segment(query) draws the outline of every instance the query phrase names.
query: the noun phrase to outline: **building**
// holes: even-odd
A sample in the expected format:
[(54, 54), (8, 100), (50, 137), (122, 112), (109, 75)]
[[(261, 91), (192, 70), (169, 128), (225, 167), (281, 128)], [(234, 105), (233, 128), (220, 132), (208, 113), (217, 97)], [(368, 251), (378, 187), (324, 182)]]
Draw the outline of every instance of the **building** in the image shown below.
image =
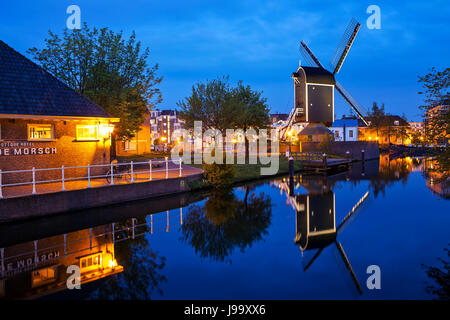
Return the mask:
[(358, 139), (361, 141), (377, 141), (381, 144), (410, 144), (410, 129), (409, 124), (406, 120), (401, 117), (397, 115), (385, 115), (381, 120), (379, 126), (371, 125), (375, 123), (376, 119), (371, 117), (367, 117), (366, 119), (370, 126), (359, 126)]
[(151, 132), (154, 140), (158, 138), (164, 144), (170, 145), (174, 143), (172, 140), (172, 136), (175, 131), (184, 128), (184, 121), (179, 118), (179, 112), (176, 110), (156, 110), (154, 114), (150, 119), (151, 128)]
[[(1, 171), (26, 170), (34, 168), (54, 168), (84, 166), (91, 164), (106, 164), (110, 162), (110, 135), (113, 129), (113, 123), (120, 120), (110, 116), (105, 110), (70, 88), (47, 72), (42, 68), (14, 50), (0, 40), (0, 167)], [(2, 182), (24, 180), (32, 180), (28, 172), (23, 174), (2, 174)], [(60, 172), (49, 171), (39, 172), (39, 178), (50, 178), (60, 179)], [(66, 171), (66, 177), (85, 174), (85, 169), (75, 169)]]
[(116, 141), (116, 154), (120, 156), (127, 155), (143, 154), (151, 152), (153, 137), (151, 131), (151, 123), (150, 125), (151, 118), (151, 114), (149, 111), (148, 114), (144, 121), (139, 130), (132, 139), (124, 141)]
[(432, 135), (435, 141), (432, 142), (435, 144), (446, 144), (450, 143), (450, 136), (447, 134), (448, 130), (447, 126), (449, 117), (450, 105), (438, 105), (426, 111), (425, 126), (425, 130), (428, 136)]
[(21, 243), (11, 245), (1, 249), (0, 262), (0, 299), (33, 299), (56, 293), (68, 289), (67, 282), (70, 275), (67, 271), (69, 266), (77, 266), (80, 271), (80, 286), (83, 287), (86, 283), (104, 278), (121, 272), (125, 269), (117, 263), (115, 253), (114, 224), (99, 226)]
[(332, 131), (334, 135), (335, 141), (358, 141), (358, 120), (354, 119), (337, 119), (329, 129)]
[(424, 134), (424, 122), (409, 122), (410, 131), (411, 133), (415, 132), (420, 134), (420, 135)]

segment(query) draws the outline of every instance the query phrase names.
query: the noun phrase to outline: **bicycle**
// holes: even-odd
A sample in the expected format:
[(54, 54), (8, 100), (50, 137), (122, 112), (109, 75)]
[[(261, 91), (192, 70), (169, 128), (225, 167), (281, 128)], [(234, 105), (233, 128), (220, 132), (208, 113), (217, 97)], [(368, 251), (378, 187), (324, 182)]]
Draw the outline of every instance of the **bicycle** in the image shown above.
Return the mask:
[[(129, 166), (127, 165), (122, 165), (121, 167), (119, 163), (119, 166), (117, 160), (112, 160), (114, 161), (110, 162), (114, 165), (112, 166), (113, 170), (114, 179), (121, 180), (125, 180), (123, 181), (130, 182), (131, 180), (131, 170)], [(111, 170), (110, 168), (106, 174), (106, 179), (109, 184), (111, 183)]]

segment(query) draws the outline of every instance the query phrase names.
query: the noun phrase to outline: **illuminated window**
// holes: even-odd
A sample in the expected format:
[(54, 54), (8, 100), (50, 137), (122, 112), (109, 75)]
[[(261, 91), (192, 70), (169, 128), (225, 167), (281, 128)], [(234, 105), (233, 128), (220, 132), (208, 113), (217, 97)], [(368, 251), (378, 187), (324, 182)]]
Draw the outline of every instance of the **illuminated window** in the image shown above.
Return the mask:
[(81, 258), (80, 259), (80, 266), (81, 272), (84, 272), (93, 270), (97, 269), (101, 267), (101, 253), (97, 253), (97, 254), (92, 255)]
[(125, 151), (136, 151), (137, 149), (137, 141), (135, 140), (131, 140), (133, 141), (125, 141), (124, 148)]
[(76, 139), (79, 140), (83, 140), (87, 141), (92, 140), (98, 140), (98, 126), (96, 125), (77, 125), (76, 128)]
[(32, 287), (36, 287), (45, 284), (52, 282), (56, 280), (56, 266), (51, 267), (38, 270), (32, 272)]
[(52, 124), (28, 124), (28, 140), (49, 140), (54, 139), (54, 129)]

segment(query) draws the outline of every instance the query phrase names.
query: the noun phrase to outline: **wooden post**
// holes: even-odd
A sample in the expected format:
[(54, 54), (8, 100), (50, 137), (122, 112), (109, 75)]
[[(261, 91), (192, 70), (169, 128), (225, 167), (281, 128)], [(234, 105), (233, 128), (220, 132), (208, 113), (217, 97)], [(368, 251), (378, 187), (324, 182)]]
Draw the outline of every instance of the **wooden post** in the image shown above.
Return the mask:
[(365, 151), (363, 148), (361, 151), (361, 161), (363, 161), (364, 163), (365, 159)]
[(327, 170), (327, 154), (325, 153), (322, 154), (323, 168), (325, 170)]

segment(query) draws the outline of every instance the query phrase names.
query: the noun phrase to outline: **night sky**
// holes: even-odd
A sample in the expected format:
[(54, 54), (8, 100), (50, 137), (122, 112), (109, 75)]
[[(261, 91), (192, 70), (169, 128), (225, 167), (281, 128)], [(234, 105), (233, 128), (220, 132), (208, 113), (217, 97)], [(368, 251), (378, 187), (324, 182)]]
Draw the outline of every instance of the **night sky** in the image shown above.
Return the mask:
[[(395, 114), (406, 114), (409, 120), (420, 120), (420, 112), (417, 107), (422, 103), (422, 97), (417, 94), (420, 89), (416, 76), (425, 74), (432, 66), (442, 69), (448, 66), (450, 46), (450, 1), (294, 1), (232, 0), (136, 1), (62, 0), (18, 1), (0, 1), (0, 39), (23, 54), (30, 46), (42, 48), (49, 29), (60, 34), (66, 26), (66, 8), (72, 4), (80, 5), (82, 23), (86, 22), (89, 27), (108, 27), (116, 31), (123, 30), (127, 36), (135, 29), (138, 39), (151, 50), (150, 63), (160, 63), (160, 73), (164, 78), (161, 88), (164, 100), (160, 108), (175, 108), (178, 101), (189, 95), (193, 83), (228, 74), (233, 82), (240, 80), (263, 92), (273, 112), (288, 113), (293, 104), (293, 91), (291, 73), (295, 71), (301, 58), (298, 48), (301, 40), (305, 41), (327, 68), (337, 45), (350, 19), (354, 17), (362, 24), (361, 29), (340, 72), (336, 78), (364, 107), (370, 108), (373, 101), (384, 102), (386, 111)], [(370, 14), (366, 13), (367, 6), (377, 4), (381, 10), (381, 30), (369, 30), (365, 24)], [(336, 113), (338, 117), (349, 112), (349, 107), (340, 96), (336, 101)]]

